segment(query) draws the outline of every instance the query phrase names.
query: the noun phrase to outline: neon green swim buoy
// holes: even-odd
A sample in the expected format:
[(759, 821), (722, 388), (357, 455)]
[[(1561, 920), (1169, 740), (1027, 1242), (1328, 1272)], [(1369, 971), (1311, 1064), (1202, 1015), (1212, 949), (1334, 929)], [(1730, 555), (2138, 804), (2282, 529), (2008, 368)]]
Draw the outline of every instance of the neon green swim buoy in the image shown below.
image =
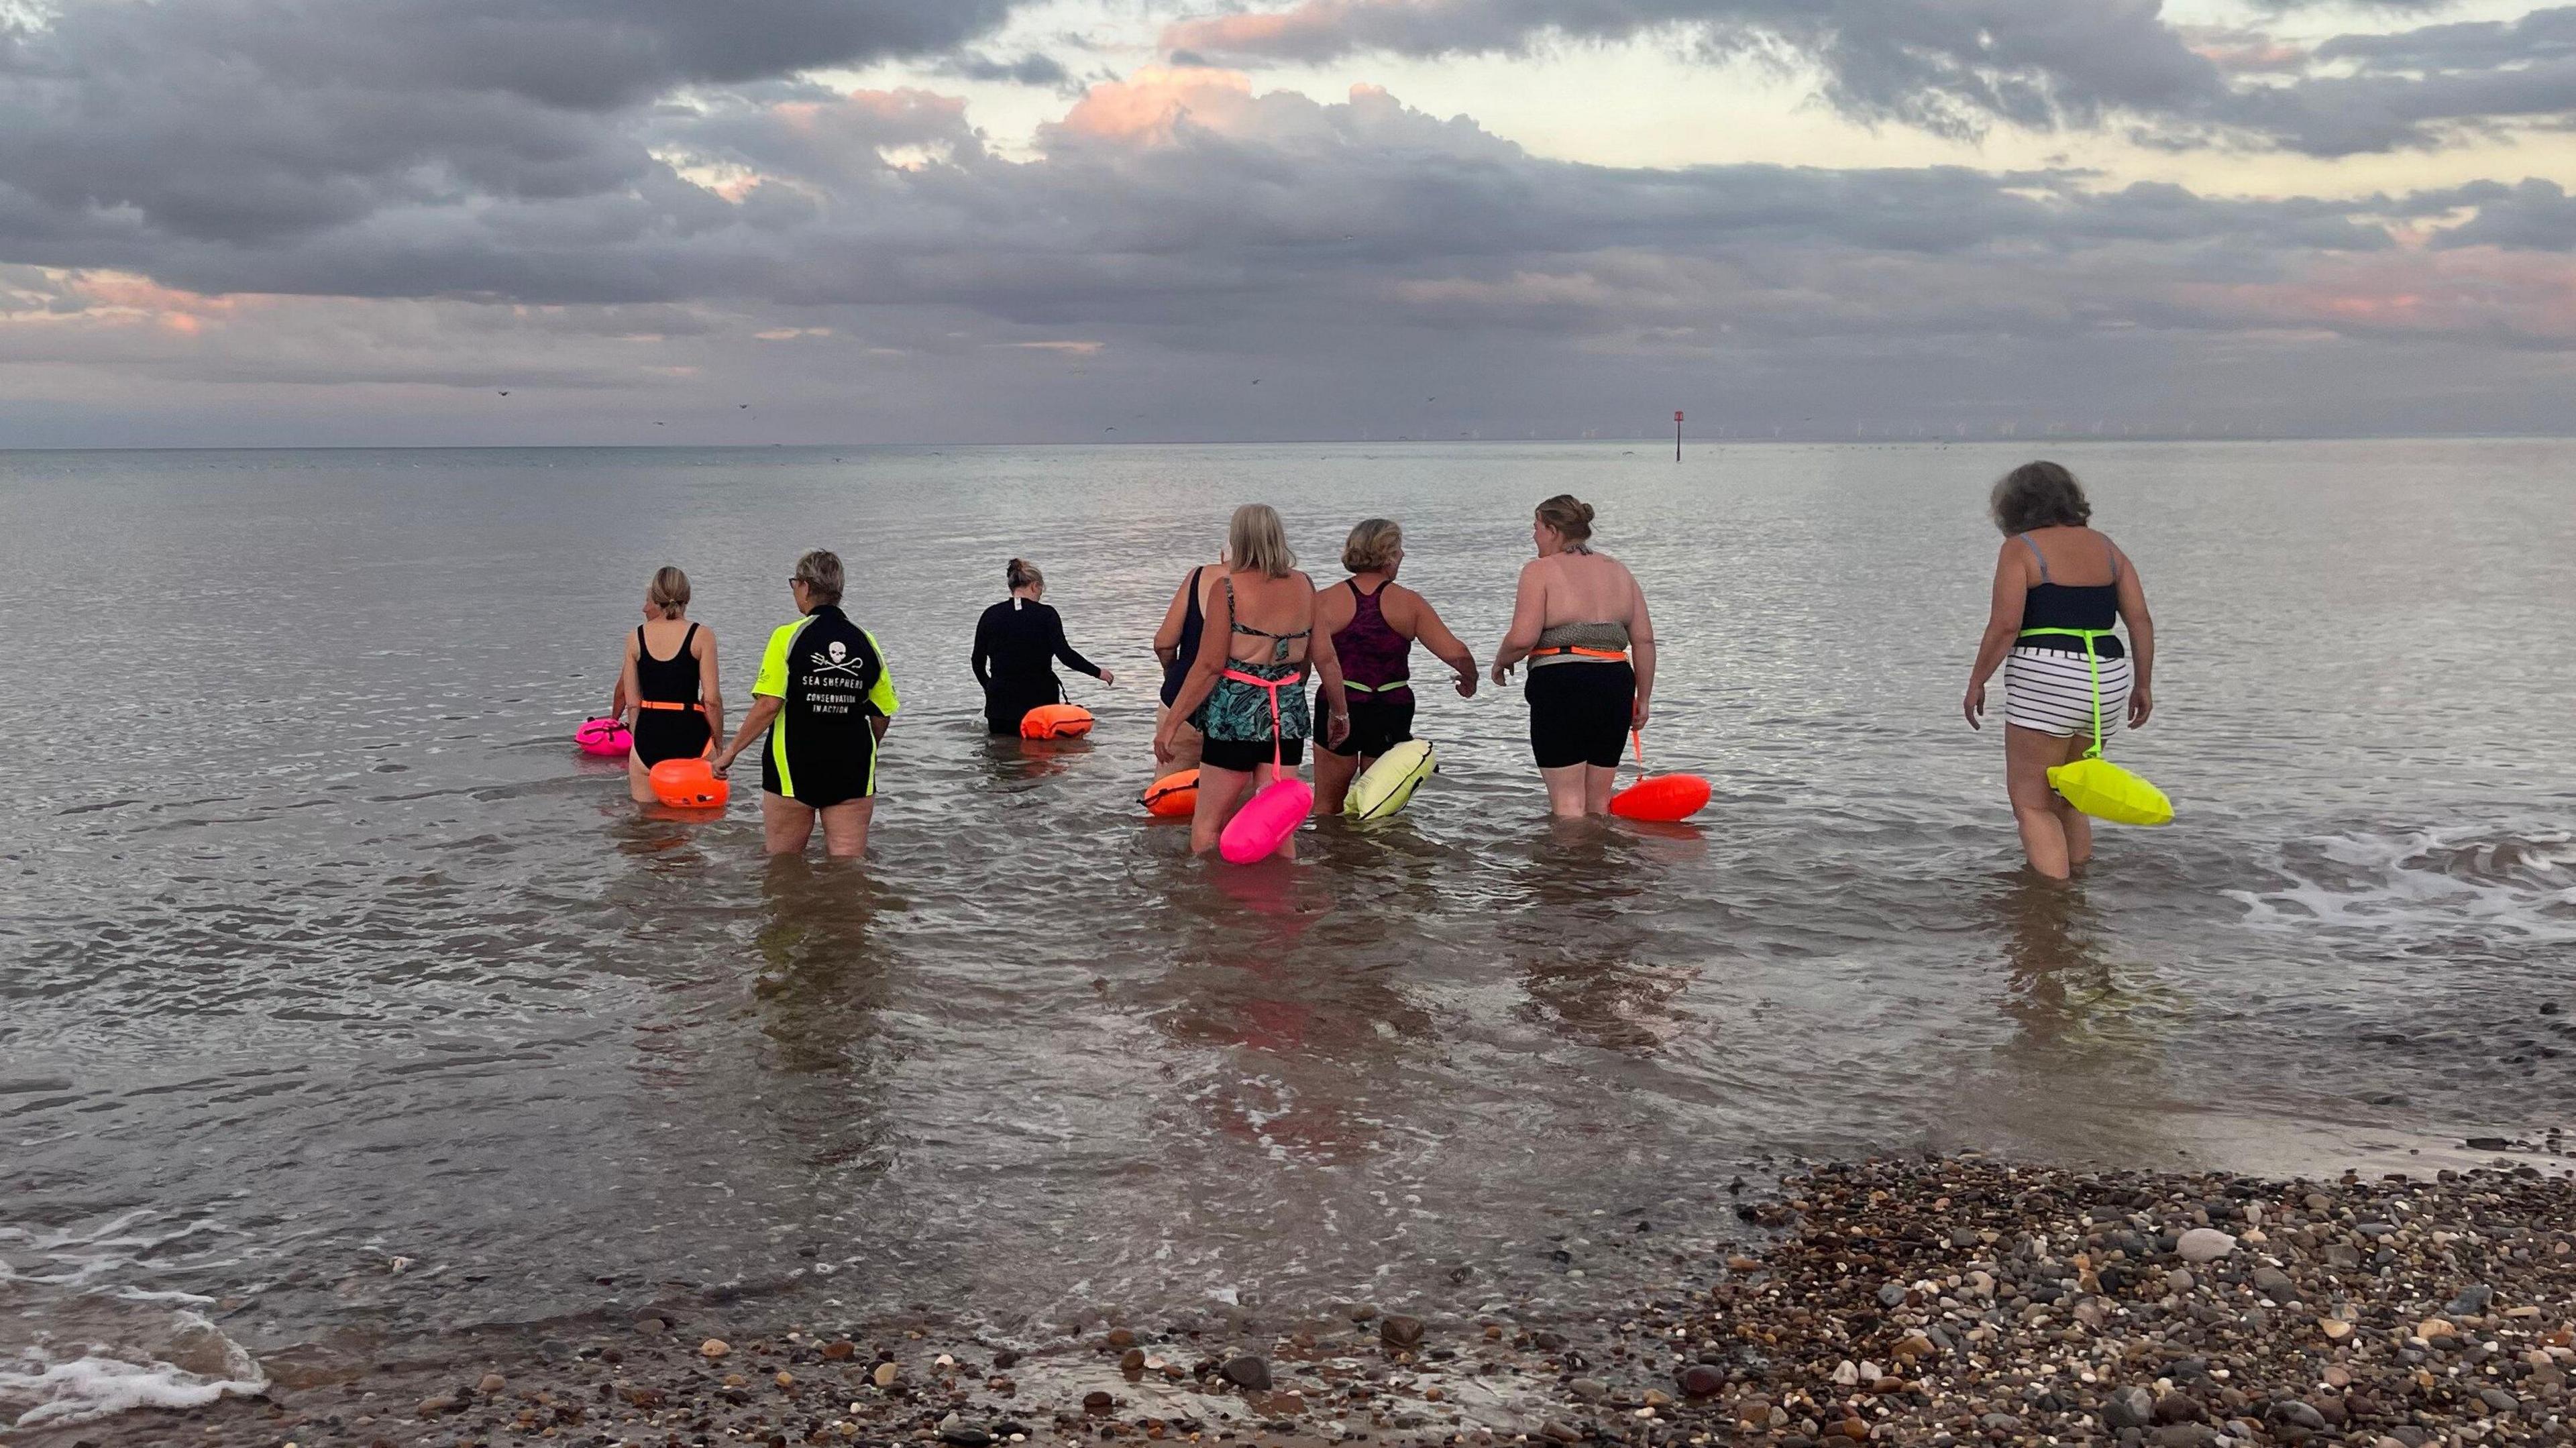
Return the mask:
[(2170, 799), (2147, 779), (2104, 758), (2101, 692), (2095, 640), (2112, 631), (2065, 628), (2034, 628), (2021, 631), (2020, 637), (2055, 635), (2079, 637), (2083, 641), (2091, 675), (2095, 732), (2092, 746), (2082, 758), (2047, 770), (2050, 786), (2083, 814), (2110, 822), (2155, 827), (2170, 823), (2176, 815)]

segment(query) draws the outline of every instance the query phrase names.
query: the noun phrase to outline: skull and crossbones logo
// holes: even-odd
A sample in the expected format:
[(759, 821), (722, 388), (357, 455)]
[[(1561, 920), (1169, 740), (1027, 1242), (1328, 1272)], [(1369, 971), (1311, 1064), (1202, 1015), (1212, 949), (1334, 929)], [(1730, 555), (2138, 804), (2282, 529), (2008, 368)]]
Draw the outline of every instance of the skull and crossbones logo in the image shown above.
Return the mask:
[(851, 654), (846, 644), (839, 640), (834, 640), (825, 645), (822, 658), (816, 662), (817, 674), (838, 674), (851, 677), (858, 677), (864, 661), (859, 657)]

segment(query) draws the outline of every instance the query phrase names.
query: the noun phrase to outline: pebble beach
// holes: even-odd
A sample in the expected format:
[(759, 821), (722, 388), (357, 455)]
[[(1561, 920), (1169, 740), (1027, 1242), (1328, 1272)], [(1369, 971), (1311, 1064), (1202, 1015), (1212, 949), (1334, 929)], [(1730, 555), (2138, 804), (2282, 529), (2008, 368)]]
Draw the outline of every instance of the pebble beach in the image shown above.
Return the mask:
[(2437, 1445), (2569, 1442), (2569, 1368), (2576, 1363), (2576, 1191), (2553, 1137), (2515, 1164), (2415, 1176), (2275, 1182), (2221, 1174), (2104, 1172), (2007, 1163), (1975, 1154), (1817, 1165), (1738, 1192), (1734, 1246), (1689, 1257), (1664, 1293), (1539, 1322), (1507, 1312), (1333, 1304), (1307, 1316), (1175, 1324), (1118, 1321), (1114, 1311), (1045, 1339), (1001, 1344), (944, 1324), (937, 1313), (869, 1325), (731, 1320), (720, 1310), (645, 1312), (582, 1337), (505, 1334), (271, 1356), (265, 1392), (189, 1409), (22, 1430), (17, 1441), (43, 1448), (485, 1445), (551, 1441), (595, 1448), (696, 1448), (700, 1445), (1093, 1443), (1778, 1445), (2011, 1443)]

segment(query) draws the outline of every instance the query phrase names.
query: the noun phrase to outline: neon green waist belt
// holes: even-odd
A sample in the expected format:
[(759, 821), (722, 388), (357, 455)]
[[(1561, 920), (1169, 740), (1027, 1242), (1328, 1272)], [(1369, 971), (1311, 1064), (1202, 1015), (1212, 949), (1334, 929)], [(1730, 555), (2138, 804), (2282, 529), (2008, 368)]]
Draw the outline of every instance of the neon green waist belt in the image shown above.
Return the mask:
[(1344, 687), (1346, 691), (1368, 694), (1378, 694), (1411, 689), (1410, 681), (1408, 677), (1383, 684), (1371, 685), (1344, 679)]

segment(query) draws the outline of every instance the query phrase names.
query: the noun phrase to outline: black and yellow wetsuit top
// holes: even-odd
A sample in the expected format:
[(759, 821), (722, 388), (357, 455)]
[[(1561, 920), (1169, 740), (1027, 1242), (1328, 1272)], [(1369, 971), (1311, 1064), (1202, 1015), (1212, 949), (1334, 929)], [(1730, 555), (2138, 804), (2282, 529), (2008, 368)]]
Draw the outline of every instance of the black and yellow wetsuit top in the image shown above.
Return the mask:
[(873, 720), (892, 717), (900, 706), (882, 652), (872, 635), (849, 620), (837, 605), (821, 605), (796, 622), (779, 628), (770, 637), (754, 689), (755, 695), (780, 699), (783, 707), (771, 727), (763, 764), (763, 789), (819, 809), (875, 794), (877, 741)]

